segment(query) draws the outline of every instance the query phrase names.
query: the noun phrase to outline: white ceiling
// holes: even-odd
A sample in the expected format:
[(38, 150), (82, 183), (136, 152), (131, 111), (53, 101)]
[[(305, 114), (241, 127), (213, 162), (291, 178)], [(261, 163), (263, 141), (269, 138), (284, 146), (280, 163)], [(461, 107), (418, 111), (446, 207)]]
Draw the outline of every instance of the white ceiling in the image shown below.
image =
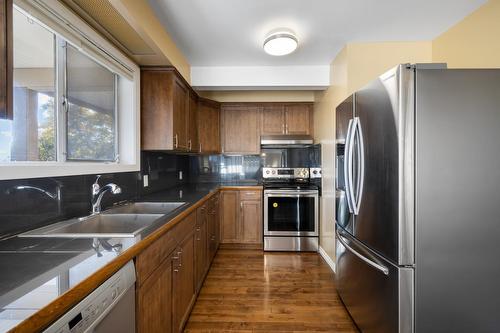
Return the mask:
[[(295, 66), (328, 65), (347, 42), (431, 40), (486, 2), (486, 0), (181, 0), (148, 0), (161, 21), (192, 66)], [(282, 57), (269, 56), (263, 52), (262, 44), (265, 37), (272, 29), (285, 27), (295, 31), (299, 39), (299, 48), (295, 53)]]

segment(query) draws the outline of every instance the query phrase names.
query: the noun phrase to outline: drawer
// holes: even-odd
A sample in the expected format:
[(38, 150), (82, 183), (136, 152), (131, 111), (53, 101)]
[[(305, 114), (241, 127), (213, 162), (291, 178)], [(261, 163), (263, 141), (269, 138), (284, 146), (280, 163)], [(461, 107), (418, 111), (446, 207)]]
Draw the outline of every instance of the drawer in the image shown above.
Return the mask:
[(165, 234), (155, 241), (147, 248), (137, 256), (136, 262), (137, 280), (140, 286), (153, 272), (169, 255), (173, 251), (178, 244), (170, 231)]
[(196, 224), (196, 211), (195, 211), (191, 213), (176, 225), (171, 232), (173, 237), (177, 242), (177, 243), (181, 243), (187, 236), (194, 232), (194, 231)]
[(198, 208), (196, 213), (197, 215), (196, 221), (196, 225), (197, 227), (202, 226), (205, 222), (207, 217), (208, 211), (208, 207), (206, 202), (205, 204), (204, 204)]
[(250, 200), (261, 200), (262, 198), (262, 192), (260, 191), (247, 190), (243, 190), (239, 192), (241, 201)]

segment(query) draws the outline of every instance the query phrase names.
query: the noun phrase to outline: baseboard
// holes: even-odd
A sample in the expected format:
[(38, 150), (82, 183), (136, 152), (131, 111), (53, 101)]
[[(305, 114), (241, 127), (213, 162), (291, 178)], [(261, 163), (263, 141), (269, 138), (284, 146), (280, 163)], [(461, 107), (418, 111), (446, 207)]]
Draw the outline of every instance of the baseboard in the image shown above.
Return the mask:
[(336, 270), (335, 263), (328, 255), (324, 249), (320, 246), (319, 249), (319, 253), (321, 256), (326, 262), (334, 273), (336, 273)]

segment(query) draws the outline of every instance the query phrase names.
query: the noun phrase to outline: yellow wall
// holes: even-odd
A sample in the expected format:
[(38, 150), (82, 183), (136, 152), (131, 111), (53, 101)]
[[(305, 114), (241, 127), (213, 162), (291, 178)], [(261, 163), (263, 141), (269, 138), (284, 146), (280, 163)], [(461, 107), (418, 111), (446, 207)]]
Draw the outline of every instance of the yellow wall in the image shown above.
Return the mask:
[(446, 62), (450, 68), (496, 68), (500, 67), (500, 0), (491, 0), (460, 22), (441, 35), (432, 42), (433, 56), (433, 62)]
[(314, 102), (314, 91), (255, 91), (198, 91), (198, 95), (221, 102)]
[(173, 40), (158, 19), (152, 10), (147, 1), (129, 0), (111, 0), (110, 3), (124, 16), (128, 23), (132, 25), (141, 36), (147, 40), (149, 45), (153, 44), (169, 61), (189, 83), (191, 82), (190, 73), (190, 65), (185, 57), (175, 44)]
[(330, 66), (331, 70), (331, 85), (327, 90), (315, 93), (314, 124), (315, 141), (322, 144), (322, 166), (323, 170), (321, 211), (320, 222), (320, 245), (329, 257), (334, 261), (335, 255), (334, 224), (335, 186), (334, 182), (335, 170), (335, 107), (351, 93), (360, 88), (385, 71), (401, 63), (432, 62), (431, 42), (385, 42), (383, 43), (358, 43), (348, 44), (337, 56)]

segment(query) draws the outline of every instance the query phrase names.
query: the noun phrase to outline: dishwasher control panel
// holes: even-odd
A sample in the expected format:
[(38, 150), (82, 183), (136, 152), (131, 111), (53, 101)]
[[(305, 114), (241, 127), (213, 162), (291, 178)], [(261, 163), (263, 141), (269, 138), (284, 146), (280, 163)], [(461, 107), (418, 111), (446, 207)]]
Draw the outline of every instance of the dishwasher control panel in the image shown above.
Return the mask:
[(77, 333), (91, 331), (110, 311), (121, 298), (127, 290), (135, 285), (135, 268), (133, 262), (131, 261), (111, 277), (98, 287), (89, 295), (83, 300), (64, 315), (47, 329), (43, 332), (50, 333)]

